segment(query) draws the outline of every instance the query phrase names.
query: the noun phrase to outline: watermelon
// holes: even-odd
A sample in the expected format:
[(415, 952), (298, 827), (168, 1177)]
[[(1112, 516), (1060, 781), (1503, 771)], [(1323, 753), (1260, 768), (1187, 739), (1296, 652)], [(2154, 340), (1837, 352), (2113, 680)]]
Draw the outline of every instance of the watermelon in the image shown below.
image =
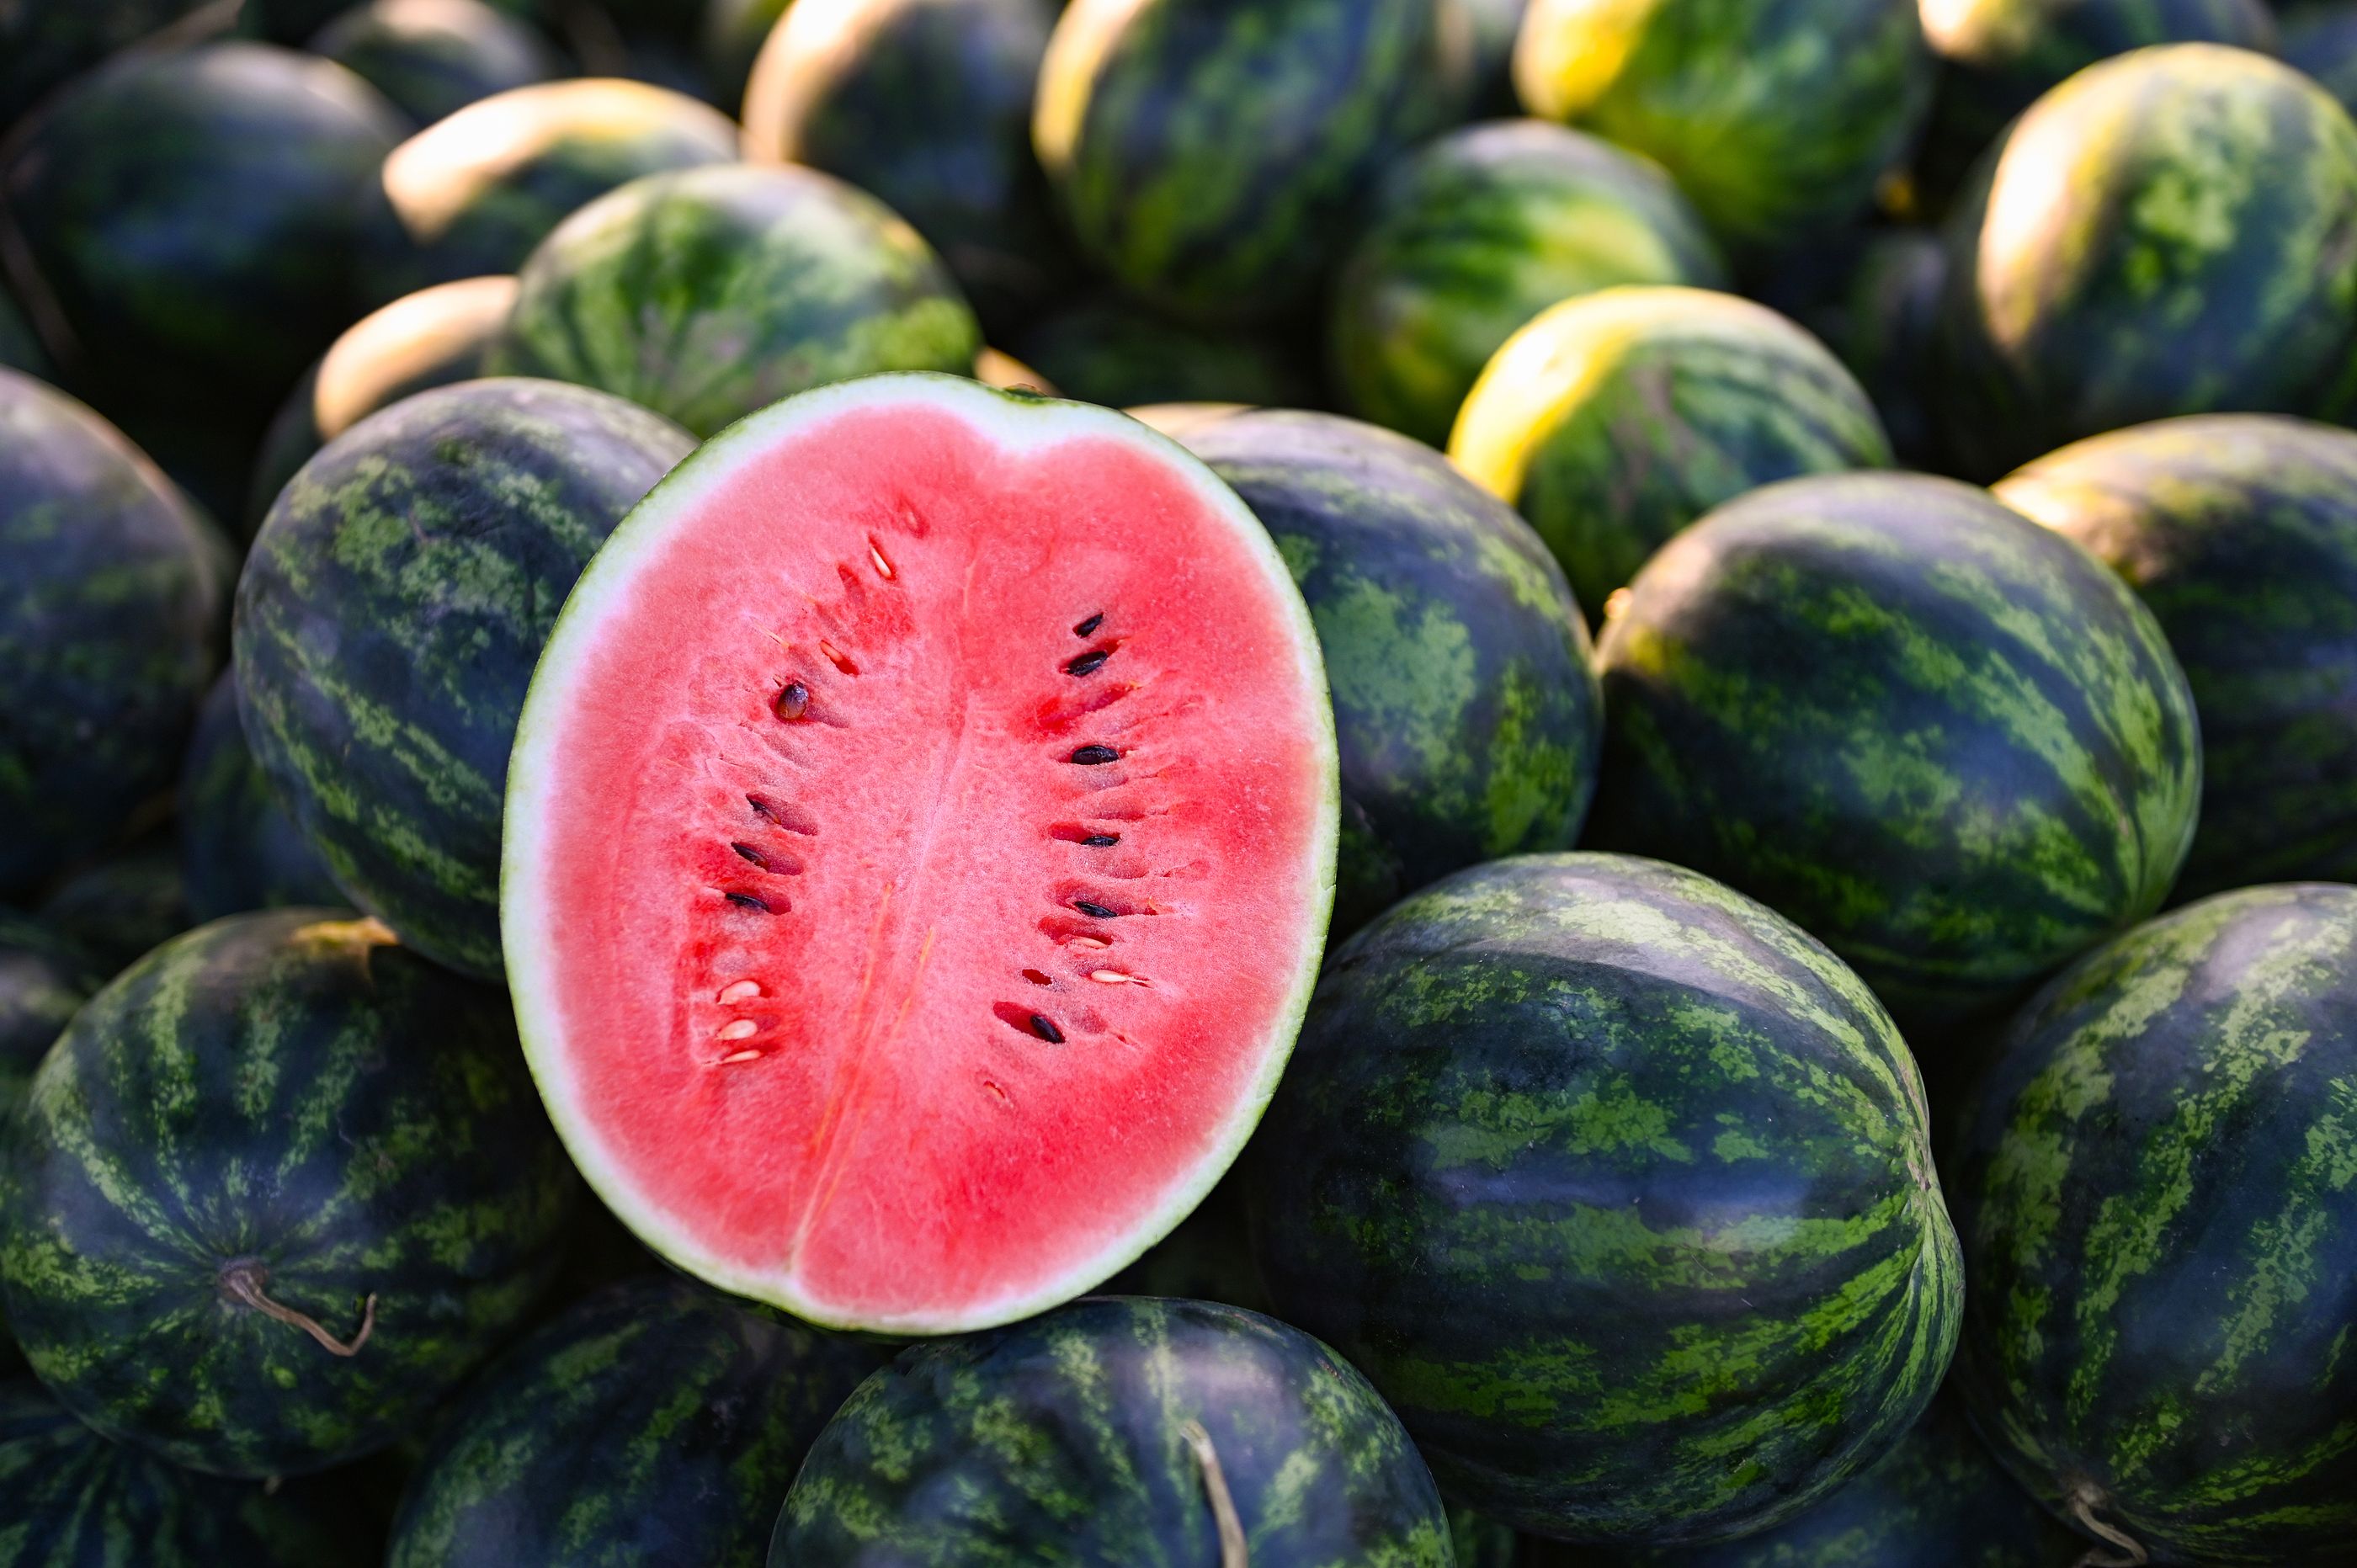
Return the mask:
[(363, 1455), (413, 1431), (517, 1325), (550, 1276), (577, 1184), (541, 1112), (518, 1053), (505, 996), (423, 962), (379, 922), (314, 908), (231, 917), (178, 938), (120, 975), (81, 1009), (36, 1075), (15, 1133), (11, 1180), (0, 1196), (0, 1286), (8, 1319), (41, 1381), (93, 1428), (180, 1465), (234, 1477), (302, 1474)]
[(2357, 887), (2308, 883), (2244, 889), (2194, 904), (2117, 939), (2053, 982), (2013, 1021), (1979, 1096), (1956, 1171), (1957, 1215), (1972, 1283), (1959, 1372), (1975, 1420), (2012, 1472), (2050, 1508), (2136, 1562), (2309, 1568), (2346, 1563), (2357, 1516)]
[(771, 1529), (802, 1456), (831, 1414), (877, 1364), (876, 1352), (767, 1317), (683, 1280), (654, 1274), (609, 1287), (572, 1308), (489, 1370), (443, 1425), (403, 1498), (386, 1568), (530, 1568), (542, 1564), (675, 1563), (701, 1568), (762, 1568)]
[(916, 231), (873, 198), (827, 175), (806, 168), (732, 166), (649, 176), (597, 199), (561, 224), (523, 263), (514, 310), (489, 360), (495, 373), (546, 377), (599, 388), (652, 409), (705, 437), (757, 409), (813, 386), (886, 371), (969, 371), (983, 344), (975, 318), (935, 254)]
[(1937, 377), (1950, 455), (1972, 477), (1987, 478), (2072, 440), (2169, 415), (2226, 411), (2333, 414), (2357, 399), (2357, 123), (2323, 90), (2281, 63), (2219, 45), (2186, 44), (2145, 49), (2088, 68), (2043, 98), (2016, 124), (1949, 225), (1950, 276), (1943, 298)]
[(1215, 421), (1182, 439), (1241, 495), (1271, 533), (1310, 607), (1331, 685), (1341, 763), (1342, 815), (1333, 935), (1346, 936), (1408, 892), (1461, 867), (1508, 854), (1570, 848), (1593, 795), (1603, 721), (1585, 620), (1544, 545), (1512, 510), (1458, 473), (1440, 455), (1394, 434), (1329, 414), (1262, 411)]
[(1103, 1296), (1076, 1303), (1025, 1324), (913, 1348), (862, 1385), (819, 1436), (784, 1507), (769, 1558), (771, 1568), (823, 1568), (887, 1563), (915, 1568), (1092, 1568), (1099, 1564), (1383, 1564), (1389, 1568), (1449, 1568), (1448, 1520), (1425, 1465), (1394, 1416), (1360, 1374), (1308, 1335), (1254, 1313), (1203, 1302)]
[(747, 151), (756, 160), (799, 163), (831, 173), (873, 194), (914, 225), (936, 249), (994, 334), (1017, 329), (1067, 286), (1073, 271), (1029, 137), (1034, 86), (1058, 9), (1056, 0), (854, 0), (801, 9), (771, 34), (743, 100)]
[(2050, 970), (2158, 909), (2185, 858), (2200, 796), (2201, 757), (2190, 692), (2150, 612), (2087, 552), (1966, 486), (1922, 476), (1843, 475), (1778, 485), (1719, 509), (1654, 557), (1598, 650), (1609, 722), (1592, 843), (1660, 856), (1719, 877), (1777, 908), (1841, 953), (1910, 1026), (2006, 1003)]
[(1882, 1006), (1835, 956), (1770, 910), (1696, 874), (1653, 861), (1585, 854), (1517, 856), (1462, 872), (1404, 901), (1338, 950), (1248, 1166), (1254, 1251), (1280, 1314), (1347, 1355), (1389, 1400), (1454, 1498), (1512, 1527), (1562, 1539), (1634, 1545), (1704, 1544), (1793, 1517), (1877, 1459), (1932, 1398), (1955, 1341), (1963, 1278), (1929, 1148), (1926, 1111), (1914, 1063)]
[(1932, 383), (1940, 302), (1946, 277), (1946, 251), (1936, 232), (1917, 227), (1882, 230), (1865, 243), (1853, 261), (1839, 296), (1829, 307), (1824, 338), (1868, 394), (1902, 466), (1933, 467), (1938, 449), (1929, 390)]
[(938, 375), (842, 382), (775, 405), (704, 446), (631, 514), (581, 578), (533, 678), (510, 773), (501, 908), (510, 981), (535, 1076), (575, 1158), (607, 1204), (665, 1259), (713, 1283), (824, 1326), (909, 1335), (964, 1331), (1029, 1316), (1101, 1283), (1170, 1230), (1232, 1162), (1282, 1069), (1315, 972), (1331, 904), (1337, 814), (1335, 740), (1314, 627), (1275, 545), (1237, 497), (1185, 451), (1122, 415)]
[(618, 521), (693, 445), (685, 434), (658, 416), (599, 392), (542, 381), (492, 379), (427, 391), (361, 422), (321, 451), (282, 493), (256, 538), (238, 588), (234, 653), (245, 736), (279, 799), (350, 899), (390, 922), (416, 950), (465, 973), (492, 979), (500, 972), (498, 914), (500, 817), (510, 749), (531, 672), (573, 581)]
[(1278, 318), (1301, 304), (1335, 254), (1354, 205), (1396, 154), (1462, 117), (1471, 94), (1471, 27), (1463, 0), (1071, 0), (1057, 25), (1040, 76), (1033, 130), (1035, 146), (1082, 252), (1139, 297), (1180, 315), (1206, 320)]
[(87, 408), (27, 376), (0, 369), (0, 554), (9, 564), (0, 585), (0, 897), (27, 894), (65, 865), (106, 844), (146, 799), (167, 788), (215, 662), (213, 634), (225, 590), (202, 521), (190, 505), (120, 433)]
[(2284, 16), (2280, 30), (2280, 53), (2286, 62), (2315, 80), (2346, 107), (2357, 103), (2357, 5), (2340, 3), (2309, 3), (2290, 11)]
[(0, 12), (0, 127), (6, 126), (49, 91), (124, 47), (168, 27), (202, 7), (205, 0), (84, 0), (84, 4), (16, 4)]
[(288, 481), (324, 445), (363, 418), (419, 392), (482, 375), (485, 355), (505, 323), (516, 297), (516, 279), (502, 274), (430, 286), (380, 308), (348, 328), (297, 385), (268, 429), (247, 494), (247, 533), (256, 530)]
[(28, 317), (5, 286), (5, 276), (0, 276), (0, 369), (18, 371), (38, 377), (52, 377), (55, 372), (48, 354)]
[(407, 139), (384, 161), (380, 192), (363, 218), (371, 243), (362, 263), (362, 280), (371, 303), (386, 303), (437, 283), (515, 272), (540, 242), (572, 212), (608, 191), (646, 174), (734, 161), (738, 130), (726, 116), (683, 93), (637, 81), (595, 77), (516, 88), (471, 103)]
[(178, 846), (169, 834), (157, 833), (80, 871), (59, 885), (36, 911), (40, 921), (84, 953), (100, 974), (111, 975), (197, 922), (192, 918)]
[(1458, 415), (1448, 450), (1465, 473), (1520, 510), (1557, 557), (1582, 605), (1594, 616), (1663, 542), (1716, 505), (1777, 479), (1889, 465), (1889, 445), (1869, 398), (1831, 352), (1802, 328), (1766, 307), (1727, 295), (1674, 286), (1609, 289), (1553, 306), (1513, 335), (1484, 369)]
[(1113, 407), (1196, 402), (1299, 407), (1317, 400), (1315, 377), (1290, 344), (1267, 333), (1217, 329), (1179, 323), (1111, 294), (1087, 296), (1031, 324), (1010, 340), (1020, 360), (1038, 367), (1064, 396)]
[(233, 671), (225, 671), (205, 701), (180, 773), (177, 804), (181, 842), (180, 874), (188, 912), (195, 922), (264, 908), (333, 904), (342, 898), (323, 860), (278, 804), (244, 737)]
[(1913, 0), (1667, 0), (1649, 5), (1605, 5), (1587, 0), (1531, 0), (1512, 63), (1522, 102), (1533, 115), (1581, 125), (1662, 163), (1722, 239), (1749, 255), (1770, 252), (1818, 233), (1863, 211), (1881, 177), (1905, 157), (1928, 107), (1934, 75)]
[(2201, 717), (2205, 806), (2178, 891), (2186, 897), (2255, 883), (2310, 879), (2357, 883), (2357, 433), (2275, 415), (2216, 415), (2160, 422), (2080, 443), (2015, 473), (1996, 492), (2009, 505), (2083, 544), (2121, 574), (2152, 610), (2186, 672)]
[(1521, 1537), (1514, 1530), (1461, 1505), (1451, 1505), (1448, 1509), (1455, 1568), (1522, 1568), (1523, 1554)]
[(1517, 119), (1467, 127), (1436, 139), (1392, 168), (1375, 194), (1365, 226), (1347, 253), (1331, 295), (1329, 341), (1337, 385), (1354, 412), (1435, 446), (1445, 445), (1458, 409), (1492, 354), (1530, 319), (1564, 299), (1621, 285), (1724, 285), (1725, 264), (1694, 209), (1655, 164), (1603, 141), (1541, 121)]
[(342, 14), (311, 38), (307, 48), (350, 69), (374, 86), (415, 124), (430, 124), (472, 102), (499, 92), (544, 81), (563, 72), (562, 63), (543, 37), (528, 25), (476, 0), (371, 0)]

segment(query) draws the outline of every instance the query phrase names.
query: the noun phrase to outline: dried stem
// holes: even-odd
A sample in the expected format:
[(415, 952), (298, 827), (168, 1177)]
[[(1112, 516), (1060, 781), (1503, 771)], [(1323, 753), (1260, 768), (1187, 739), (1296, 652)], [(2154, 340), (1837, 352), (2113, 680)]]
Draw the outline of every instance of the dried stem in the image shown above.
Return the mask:
[(270, 1278), (267, 1267), (256, 1260), (240, 1260), (222, 1268), (219, 1287), (225, 1297), (259, 1312), (274, 1320), (301, 1329), (329, 1352), (343, 1359), (356, 1356), (370, 1339), (374, 1328), (378, 1297), (372, 1293), (365, 1300), (362, 1324), (349, 1343), (339, 1339), (316, 1319), (271, 1298), (265, 1292)]
[(1250, 1568), (1244, 1531), (1211, 1438), (1200, 1422), (1189, 1420), (1180, 1429), (1181, 1435), (1196, 1456), (1202, 1474), (1203, 1483), (1214, 1517), (1220, 1542), (1222, 1568)]
[(2101, 1517), (2099, 1511), (2108, 1508), (2112, 1502), (2107, 1493), (2091, 1480), (2083, 1477), (2074, 1482), (2063, 1498), (2068, 1515), (2082, 1530), (2117, 1549), (2117, 1554), (2099, 1549), (2091, 1550), (2080, 1558), (2073, 1568), (2143, 1568), (2150, 1562), (2146, 1549), (2132, 1536)]

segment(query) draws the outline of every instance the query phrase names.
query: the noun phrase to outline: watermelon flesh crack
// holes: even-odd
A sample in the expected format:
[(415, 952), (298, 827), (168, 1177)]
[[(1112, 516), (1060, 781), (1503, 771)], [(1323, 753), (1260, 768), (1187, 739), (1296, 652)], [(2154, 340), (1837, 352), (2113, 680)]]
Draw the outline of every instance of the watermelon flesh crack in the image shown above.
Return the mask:
[(590, 1181), (650, 1245), (705, 1279), (821, 1323), (899, 1333), (957, 1332), (1024, 1316), (1099, 1283), (1178, 1222), (1232, 1160), (1274, 1088), (1315, 975), (1331, 897), (1338, 790), (1330, 714), (1311, 623), (1273, 545), (1235, 496), (1178, 446), (1108, 411), (1006, 395), (952, 377), (887, 376), (821, 390), (761, 412), (701, 448), (619, 528), (569, 601), (532, 687), (511, 775), (503, 929), (526, 1048), (555, 1122)]

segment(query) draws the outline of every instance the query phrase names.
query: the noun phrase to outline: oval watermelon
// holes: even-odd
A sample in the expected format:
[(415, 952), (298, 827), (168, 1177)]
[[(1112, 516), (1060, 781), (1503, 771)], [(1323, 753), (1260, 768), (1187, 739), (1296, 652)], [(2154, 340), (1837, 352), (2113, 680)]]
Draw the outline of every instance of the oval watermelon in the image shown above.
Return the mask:
[(1566, 1539), (1634, 1545), (1708, 1542), (1791, 1518), (1867, 1466), (1919, 1416), (1945, 1371), (1961, 1311), (1962, 1275), (1930, 1153), (1921, 1086), (1898, 1031), (1861, 982), (1822, 947), (1770, 911), (1690, 871), (1616, 855), (1520, 856), (1465, 871), (1403, 902), (1342, 948), (1329, 966), (1249, 1166), (1255, 1256), (1282, 1314), (1341, 1349), (1389, 1399), (1454, 1497), (1516, 1528)]
[(252, 1477), (309, 1472), (373, 1450), (412, 1431), (518, 1324), (551, 1275), (577, 1185), (530, 1090), (503, 995), (457, 979), (404, 950), (382, 924), (315, 908), (235, 917), (192, 931), (138, 962), (84, 1006), (36, 1075), (15, 1133), (11, 1180), (0, 1194), (0, 1287), (9, 1321), (42, 1382), (100, 1432), (199, 1470)]
[(1012, 339), (1018, 359), (1039, 369), (1061, 395), (1117, 409), (1168, 403), (1205, 403), (1279, 407), (1308, 405), (1317, 400), (1316, 378), (1291, 343), (1265, 333), (1211, 328), (1177, 322), (1115, 295), (1097, 294), (1036, 321)]
[(770, 1568), (840, 1568), (885, 1562), (951, 1568), (1246, 1562), (1275, 1567), (1330, 1563), (1449, 1568), (1449, 1522), (1426, 1466), (1398, 1423), (1361, 1375), (1308, 1336), (1262, 1316), (1211, 1303), (1102, 1296), (1075, 1303), (1027, 1323), (911, 1349), (861, 1386), (817, 1439), (779, 1520)]
[(2088, 1533), (2132, 1548), (2128, 1561), (2299, 1568), (2345, 1563), (2357, 1517), (2357, 887), (2314, 884), (2248, 889), (2202, 901), (2127, 933), (2055, 980), (2011, 1025), (1983, 1087), (1956, 1169), (1957, 1210), (1972, 1284), (1960, 1374), (1976, 1422), (2018, 1479)]
[(309, 39), (307, 49), (340, 63), (374, 86), (414, 124), (425, 126), (491, 94), (544, 81), (563, 73), (563, 63), (534, 27), (477, 0), (368, 0), (339, 16)]
[(322, 858), (278, 804), (244, 737), (233, 671), (224, 671), (206, 699), (183, 763), (177, 800), (182, 877), (188, 913), (196, 922), (264, 908), (335, 904), (342, 898)]
[(421, 393), (356, 424), (307, 465), (281, 496), (256, 538), (239, 585), (233, 652), (247, 739), (280, 800), (350, 898), (393, 924), (417, 950), (464, 972), (489, 979), (500, 973), (498, 915), (500, 813), (510, 751), (530, 674), (575, 579), (620, 517), (693, 446), (688, 435), (660, 417), (598, 391), (512, 378), (466, 382)]

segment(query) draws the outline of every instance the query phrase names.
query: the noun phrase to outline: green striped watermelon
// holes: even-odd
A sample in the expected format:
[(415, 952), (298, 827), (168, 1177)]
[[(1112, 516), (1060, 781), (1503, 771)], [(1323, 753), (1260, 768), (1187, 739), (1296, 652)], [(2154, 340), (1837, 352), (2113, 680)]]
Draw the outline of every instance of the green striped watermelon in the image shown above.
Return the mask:
[(1390, 1400), (1454, 1497), (1516, 1528), (1566, 1539), (1633, 1545), (1705, 1543), (1792, 1517), (1873, 1462), (1921, 1413), (1945, 1371), (1962, 1306), (1955, 1244), (1932, 1167), (1921, 1088), (1900, 1034), (1858, 977), (1799, 929), (1752, 901), (1684, 869), (1616, 855), (1512, 857), (1459, 874), (1400, 904), (1338, 951), (1322, 980), (1292, 1064), (1248, 1156), (1255, 1254), (1282, 1315), (1339, 1348)]
[(341, 897), (322, 858), (277, 802), (244, 737), (233, 671), (225, 671), (206, 699), (183, 764), (177, 798), (181, 873), (188, 912), (194, 922), (264, 908), (339, 903)]
[(175, 1462), (226, 1475), (301, 1474), (360, 1455), (409, 1434), (517, 1326), (549, 1277), (578, 1184), (533, 1093), (504, 993), (459, 980), (404, 950), (382, 924), (315, 908), (235, 917), (192, 931), (141, 961), (85, 1005), (36, 1075), (15, 1134), (10, 1183), (0, 1193), (0, 1288), (8, 1319), (40, 1380), (85, 1422)]
[(356, 424), (307, 464), (280, 497), (257, 537), (239, 585), (234, 654), (247, 739), (283, 803), (352, 900), (392, 923), (419, 952), (483, 979), (500, 974), (498, 910), (500, 822), (507, 761), (526, 686), (545, 639), (578, 573), (622, 515), (692, 446), (688, 435), (655, 414), (590, 389), (514, 379), (466, 382), (421, 393)]
[(1032, 324), (1011, 340), (1016, 356), (1045, 375), (1061, 396), (1116, 408), (1169, 403), (1209, 403), (1278, 407), (1305, 406), (1317, 400), (1316, 377), (1294, 345), (1269, 333), (1208, 328), (1178, 322), (1114, 295), (1090, 295)]
[(373, 86), (416, 124), (428, 125), (478, 100), (563, 75), (563, 63), (536, 28), (477, 0), (370, 0), (345, 12), (310, 38), (307, 48), (348, 68)]
[(2346, 1563), (2357, 1524), (2357, 887), (2310, 883), (2246, 889), (2191, 905), (2110, 943), (2055, 981), (2012, 1023), (1984, 1085), (1954, 1172), (1971, 1287), (1960, 1373), (1976, 1421), (2018, 1477), (2084, 1531), (2126, 1549), (2118, 1561), (2304, 1568)]
[(1725, 263), (1692, 207), (1657, 165), (1598, 139), (1540, 121), (1516, 120), (1474, 125), (1437, 138), (1390, 169), (1373, 197), (1364, 226), (1343, 261), (1331, 294), (1329, 343), (1337, 385), (1353, 411), (1432, 445), (1444, 445), (1462, 403), (1493, 353), (1526, 322), (1564, 299), (1621, 285), (1724, 285)]
[[(1190, 1568), (1197, 1564), (1383, 1564), (1386, 1568), (1448, 1568), (1450, 1525), (1426, 1466), (1397, 1421), (1359, 1373), (1306, 1334), (1258, 1315), (1207, 1302), (1094, 1296), (1011, 1326), (912, 1348), (861, 1386), (817, 1439), (779, 1519), (770, 1568), (837, 1568), (889, 1563), (899, 1568)], [(1223, 1529), (1243, 1538), (1223, 1547)]]

